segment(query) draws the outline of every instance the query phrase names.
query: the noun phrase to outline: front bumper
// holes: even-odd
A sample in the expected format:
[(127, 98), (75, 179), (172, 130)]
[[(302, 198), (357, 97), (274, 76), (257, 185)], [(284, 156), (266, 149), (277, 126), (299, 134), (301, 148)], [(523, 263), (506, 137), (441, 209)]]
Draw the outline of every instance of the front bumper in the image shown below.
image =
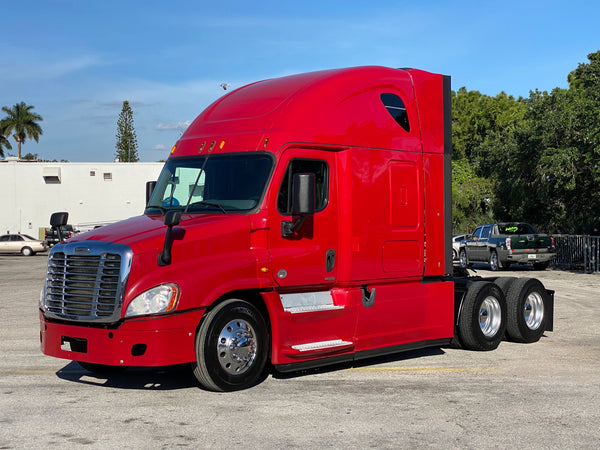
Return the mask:
[(72, 360), (104, 365), (123, 366), (162, 366), (186, 363), (195, 361), (195, 333), (204, 310), (197, 310), (183, 313), (126, 320), (118, 328), (112, 329), (91, 327), (84, 324), (73, 324), (48, 320), (40, 310), (40, 334), (41, 350), (45, 355)]

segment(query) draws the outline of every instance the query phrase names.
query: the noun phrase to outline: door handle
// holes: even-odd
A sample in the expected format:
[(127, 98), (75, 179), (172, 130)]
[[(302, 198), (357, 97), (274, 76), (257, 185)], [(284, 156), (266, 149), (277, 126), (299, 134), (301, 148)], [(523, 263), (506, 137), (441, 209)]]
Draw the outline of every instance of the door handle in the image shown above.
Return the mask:
[(326, 253), (326, 272), (330, 272), (334, 269), (335, 265), (335, 250), (333, 249), (328, 249)]

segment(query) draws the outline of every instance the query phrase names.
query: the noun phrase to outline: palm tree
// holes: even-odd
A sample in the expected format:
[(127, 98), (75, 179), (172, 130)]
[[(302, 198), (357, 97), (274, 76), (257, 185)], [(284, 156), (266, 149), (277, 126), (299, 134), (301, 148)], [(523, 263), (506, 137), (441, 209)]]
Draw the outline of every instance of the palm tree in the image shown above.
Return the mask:
[(4, 136), (2, 131), (0, 131), (0, 157), (4, 157), (5, 156), (4, 153), (3, 148), (10, 149), (12, 149), (12, 147), (10, 143), (6, 137)]
[(43, 121), (43, 118), (38, 114), (31, 111), (35, 106), (27, 105), (23, 102), (15, 104), (12, 108), (6, 107), (2, 107), (2, 111), (8, 114), (6, 118), (0, 120), (0, 130), (3, 135), (7, 137), (13, 132), (13, 138), (18, 142), (18, 158), (21, 159), (21, 145), (28, 139), (33, 139), (39, 143), (39, 137), (43, 132), (41, 126), (36, 122)]

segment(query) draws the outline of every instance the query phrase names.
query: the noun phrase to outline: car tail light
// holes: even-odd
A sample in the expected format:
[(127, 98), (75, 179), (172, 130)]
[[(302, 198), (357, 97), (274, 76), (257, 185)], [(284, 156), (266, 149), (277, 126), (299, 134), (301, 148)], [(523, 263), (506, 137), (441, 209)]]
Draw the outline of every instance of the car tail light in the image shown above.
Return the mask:
[(507, 250), (511, 250), (511, 239), (512, 238), (508, 237), (506, 239), (506, 246)]

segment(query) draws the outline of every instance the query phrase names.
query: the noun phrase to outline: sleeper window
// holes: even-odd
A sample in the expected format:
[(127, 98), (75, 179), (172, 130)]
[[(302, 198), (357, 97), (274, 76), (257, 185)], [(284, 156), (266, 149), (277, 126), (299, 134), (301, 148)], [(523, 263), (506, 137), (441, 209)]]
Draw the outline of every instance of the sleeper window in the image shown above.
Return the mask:
[(404, 103), (401, 98), (394, 94), (388, 93), (380, 94), (380, 98), (386, 109), (389, 113), (394, 119), (405, 131), (410, 132), (410, 126), (408, 118), (408, 114)]

